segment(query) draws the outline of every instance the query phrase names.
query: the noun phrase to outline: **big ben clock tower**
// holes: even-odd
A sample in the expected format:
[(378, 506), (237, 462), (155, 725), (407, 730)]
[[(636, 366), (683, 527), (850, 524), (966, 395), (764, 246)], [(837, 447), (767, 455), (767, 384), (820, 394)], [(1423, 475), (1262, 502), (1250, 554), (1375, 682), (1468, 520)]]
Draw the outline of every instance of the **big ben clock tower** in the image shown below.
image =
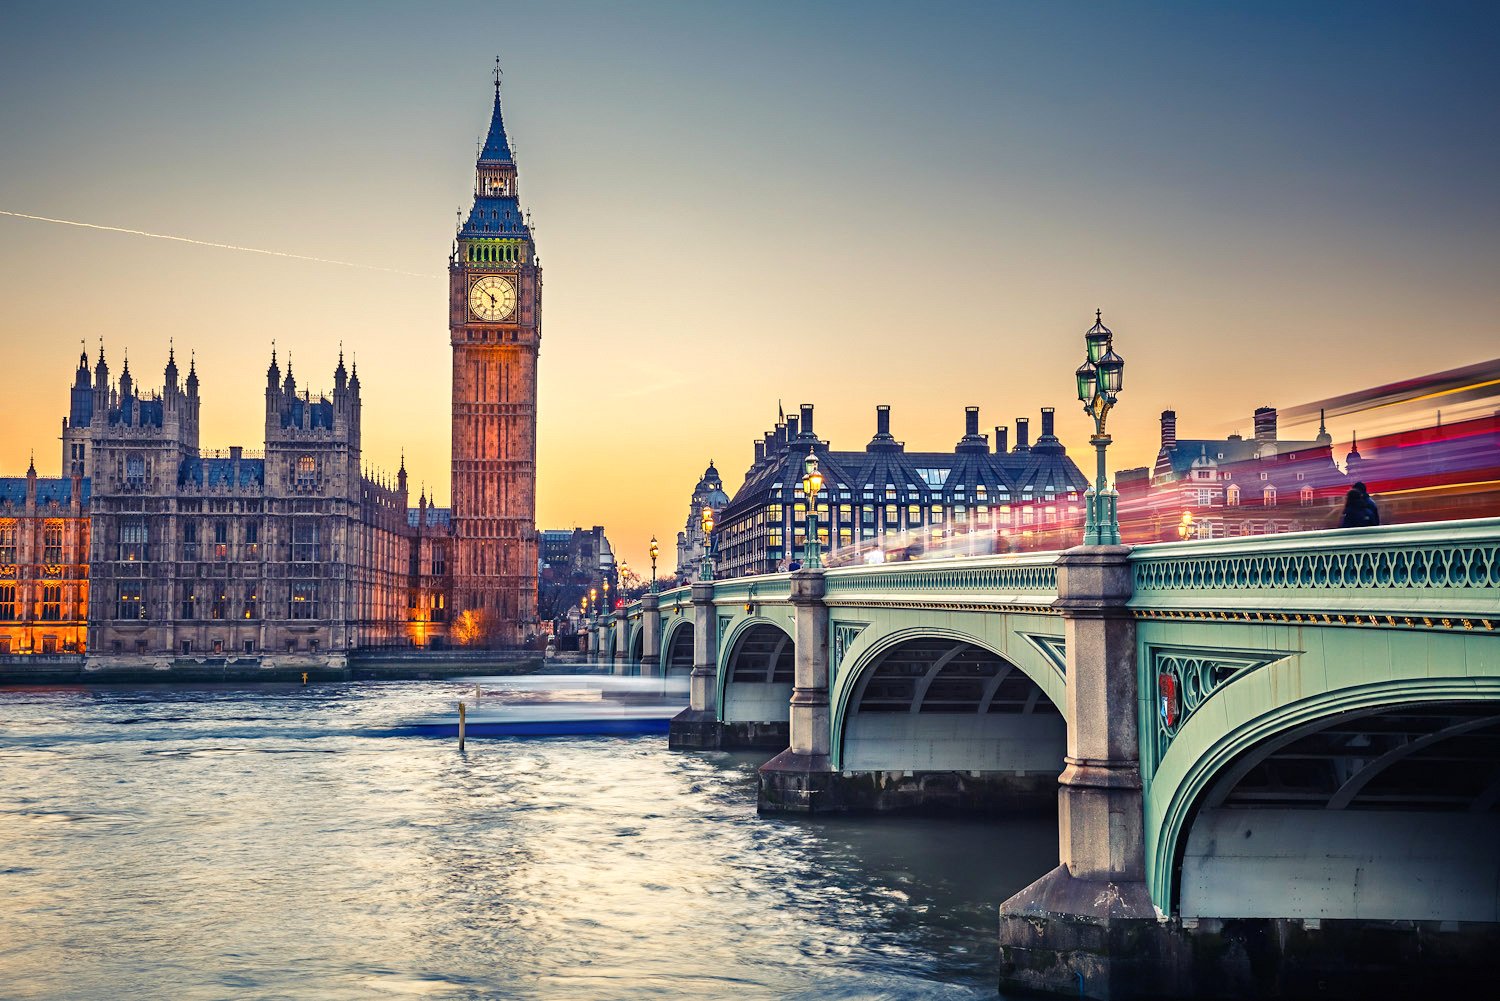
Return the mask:
[(488, 134), (477, 161), (473, 208), (459, 231), (450, 266), (450, 331), (453, 354), (452, 409), (452, 528), (455, 544), (450, 613), (452, 635), (460, 644), (509, 645), (525, 641), (536, 619), (537, 551), (535, 522), (537, 361), (539, 349), (542, 280), (532, 237), (518, 202), (516, 165), (504, 129), (497, 67), (494, 106)]

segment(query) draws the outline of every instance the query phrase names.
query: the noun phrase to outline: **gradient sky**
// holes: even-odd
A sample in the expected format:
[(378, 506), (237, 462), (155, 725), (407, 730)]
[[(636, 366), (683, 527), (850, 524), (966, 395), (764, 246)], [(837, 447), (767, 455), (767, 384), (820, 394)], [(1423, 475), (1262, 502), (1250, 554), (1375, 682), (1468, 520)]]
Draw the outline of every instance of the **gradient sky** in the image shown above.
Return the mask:
[(256, 255), (0, 216), (0, 338), (7, 366), (0, 474), (59, 470), (58, 432), (80, 340), (130, 360), (139, 385), (157, 386), (169, 338), (198, 357), (206, 447), (260, 447), (264, 376), (272, 339), (292, 355), (300, 386), (329, 387), (339, 343), (360, 362), (367, 462), (393, 471), (404, 447), (412, 480), (447, 502), (449, 364), (445, 267), (458, 207), (470, 201), (476, 137), (487, 124), (493, 57), (504, 63), (506, 114), (545, 272), (537, 515), (543, 527), (601, 524), (638, 567), (652, 533), (669, 543), (687, 516), (687, 494), (711, 457), (735, 487), (778, 404), (817, 403), (819, 433), (840, 449), (864, 446), (877, 402), (893, 404), (893, 431), (915, 448), (948, 448), (961, 435), (963, 406), (978, 405), (985, 428), (1054, 404), (1069, 452), (1087, 466), (1087, 422), (1072, 399), (1071, 375), (1097, 305), (1127, 362), (1112, 467), (1149, 462), (1161, 408), (1176, 406), (1185, 435), (1248, 429), (1250, 413), (1494, 356), (1500, 280), (1498, 5), (1422, 3), (1070, 4), (160, 4), (138, 7), (7, 3), (0, 11), (0, 209), (373, 265), (423, 277)]

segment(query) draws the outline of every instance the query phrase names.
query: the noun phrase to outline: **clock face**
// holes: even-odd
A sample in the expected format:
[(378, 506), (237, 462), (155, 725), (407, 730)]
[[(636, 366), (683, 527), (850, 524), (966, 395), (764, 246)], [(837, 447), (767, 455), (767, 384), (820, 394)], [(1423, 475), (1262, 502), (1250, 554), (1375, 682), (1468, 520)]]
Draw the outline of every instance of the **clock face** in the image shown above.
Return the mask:
[(474, 317), (481, 320), (495, 322), (506, 320), (513, 314), (516, 302), (516, 290), (514, 284), (506, 277), (499, 275), (488, 275), (478, 278), (471, 286), (469, 297), (469, 309)]

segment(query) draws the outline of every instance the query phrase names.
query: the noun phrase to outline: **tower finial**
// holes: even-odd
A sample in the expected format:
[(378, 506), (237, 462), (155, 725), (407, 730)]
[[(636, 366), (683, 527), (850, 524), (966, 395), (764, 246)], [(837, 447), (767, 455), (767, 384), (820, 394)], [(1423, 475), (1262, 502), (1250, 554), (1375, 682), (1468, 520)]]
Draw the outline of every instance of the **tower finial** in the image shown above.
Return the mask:
[(1102, 308), (1096, 308), (1096, 323), (1102, 322)]
[(494, 85), (496, 97), (498, 100), (501, 87), (501, 82), (503, 74), (501, 68), (498, 54), (495, 59), (494, 72), (493, 70), (494, 80)]

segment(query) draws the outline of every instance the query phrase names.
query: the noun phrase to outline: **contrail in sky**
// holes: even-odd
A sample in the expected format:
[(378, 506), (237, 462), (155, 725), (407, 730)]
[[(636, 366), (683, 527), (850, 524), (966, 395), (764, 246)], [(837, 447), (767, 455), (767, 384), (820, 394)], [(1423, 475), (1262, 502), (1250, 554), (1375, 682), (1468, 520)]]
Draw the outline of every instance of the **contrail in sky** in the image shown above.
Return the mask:
[(0, 215), (17, 218), (154, 238), (196, 245), (314, 262), (352, 268), (379, 271), (413, 277), (429, 278), (435, 275), (358, 263), (341, 261), (312, 256), (200, 240), (133, 229), (46, 217), (4, 210), (0, 210)]

